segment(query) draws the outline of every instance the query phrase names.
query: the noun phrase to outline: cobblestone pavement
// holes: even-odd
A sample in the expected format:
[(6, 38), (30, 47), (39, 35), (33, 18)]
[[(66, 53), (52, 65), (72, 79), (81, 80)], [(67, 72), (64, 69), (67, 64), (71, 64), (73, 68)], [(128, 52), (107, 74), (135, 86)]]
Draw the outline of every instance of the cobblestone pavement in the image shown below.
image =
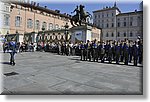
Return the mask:
[[(2, 53), (4, 60), (0, 63), (3, 67), (3, 71), (2, 75), (3, 79), (3, 89), (4, 89), (2, 94), (142, 94), (142, 67), (137, 67), (129, 65), (130, 66), (103, 63), (80, 61), (80, 57), (76, 56), (62, 56), (51, 53), (41, 52), (26, 52), (22, 53), (18, 53), (16, 56), (16, 65), (12, 66), (8, 64), (9, 58), (9, 54), (7, 53), (4, 54)], [(9, 76), (3, 75), (10, 72), (14, 72), (19, 74)]]

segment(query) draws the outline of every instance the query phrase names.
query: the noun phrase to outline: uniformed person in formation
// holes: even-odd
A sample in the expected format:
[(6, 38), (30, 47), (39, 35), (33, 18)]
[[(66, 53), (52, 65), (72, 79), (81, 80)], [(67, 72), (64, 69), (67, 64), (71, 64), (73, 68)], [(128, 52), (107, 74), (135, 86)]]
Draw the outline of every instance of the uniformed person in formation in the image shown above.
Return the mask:
[(98, 46), (96, 40), (94, 40), (92, 44), (93, 55), (93, 59), (94, 63), (96, 60), (98, 63)]
[(106, 44), (104, 48), (105, 48), (105, 56), (106, 60), (108, 60), (108, 56), (109, 46), (109, 41), (106, 41)]
[(115, 52), (116, 58), (115, 56), (116, 64), (119, 64), (120, 52), (120, 43), (118, 41), (115, 46)]
[(128, 60), (129, 56), (129, 46), (128, 41), (127, 39), (124, 43), (123, 48), (124, 60), (125, 60), (124, 63), (126, 65), (128, 65), (129, 58)]
[(139, 48), (138, 53), (139, 51), (138, 57), (139, 55), (139, 64), (142, 64), (143, 60), (143, 44), (141, 43), (143, 43), (141, 39), (140, 41), (138, 41)]
[(90, 59), (88, 60), (91, 61), (91, 44), (89, 40), (87, 40), (86, 47), (86, 60)]
[(108, 58), (109, 63), (112, 63), (112, 42), (110, 40), (107, 46), (108, 50), (107, 60)]
[(138, 54), (139, 47), (136, 41), (135, 40), (133, 47), (133, 55), (134, 59), (133, 57), (134, 61), (133, 59), (134, 65), (135, 66), (137, 66)]
[(129, 41), (129, 63), (133, 62), (132, 61), (133, 55), (133, 42), (131, 41)]
[(100, 55), (100, 59), (103, 64), (105, 60), (105, 42), (104, 41), (100, 44), (99, 48), (100, 46), (100, 53), (101, 51)]
[(79, 47), (81, 48), (79, 48), (81, 52), (81, 60), (85, 60), (85, 47), (83, 42), (81, 42)]
[(113, 41), (112, 46), (112, 61), (115, 61), (116, 57), (115, 48), (115, 46), (117, 42), (115, 41)]
[(120, 41), (120, 62), (123, 62), (124, 57), (123, 50), (123, 43), (124, 42)]

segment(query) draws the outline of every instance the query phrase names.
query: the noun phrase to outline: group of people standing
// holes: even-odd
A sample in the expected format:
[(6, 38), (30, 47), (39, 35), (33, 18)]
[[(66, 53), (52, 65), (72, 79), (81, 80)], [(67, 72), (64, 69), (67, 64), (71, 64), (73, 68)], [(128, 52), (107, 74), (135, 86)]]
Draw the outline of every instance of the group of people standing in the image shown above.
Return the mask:
[(122, 62), (126, 65), (128, 65), (128, 63), (133, 63), (135, 67), (139, 62), (139, 64), (143, 64), (143, 44), (142, 40), (138, 39), (137, 41), (130, 41), (126, 39), (123, 41), (95, 41), (97, 40), (91, 41), (87, 40), (86, 44), (82, 42), (74, 44), (73, 43), (63, 42), (51, 43), (47, 43), (43, 44), (37, 43), (37, 46), (36, 46), (32, 43), (17, 43), (13, 40), (7, 43), (5, 42), (3, 45), (4, 54), (6, 50), (11, 50), (10, 54), (11, 56), (10, 60), (10, 64), (15, 65), (14, 58), (15, 53), (20, 52), (32, 51), (32, 53), (35, 49), (38, 51), (52, 52), (57, 53), (60, 55), (65, 55), (69, 56), (72, 55), (72, 56), (76, 55), (81, 56), (81, 61), (89, 61), (105, 63), (104, 62), (112, 63), (112, 61), (116, 63), (116, 64), (120, 64), (120, 62)]
[(82, 41), (79, 45), (79, 47), (81, 51), (81, 60), (87, 60), (96, 62), (95, 61), (99, 62), (98, 61), (100, 60), (103, 64), (106, 61), (108, 61), (108, 63), (112, 63), (112, 61), (115, 61), (117, 65), (118, 64), (123, 61), (126, 66), (127, 64), (133, 62), (136, 67), (138, 63), (141, 64), (143, 63), (143, 45), (142, 40), (134, 41), (136, 42), (129, 41), (125, 39), (124, 41), (115, 41), (97, 42), (96, 40), (89, 42), (91, 41), (87, 41), (87, 43), (82, 43)]

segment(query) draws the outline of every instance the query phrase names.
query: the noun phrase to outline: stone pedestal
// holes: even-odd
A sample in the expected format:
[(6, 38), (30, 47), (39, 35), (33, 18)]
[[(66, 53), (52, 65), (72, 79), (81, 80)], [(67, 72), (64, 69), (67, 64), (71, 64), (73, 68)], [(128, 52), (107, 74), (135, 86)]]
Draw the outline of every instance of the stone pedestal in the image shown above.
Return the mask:
[(83, 41), (81, 42), (85, 43), (87, 42), (87, 40), (91, 41), (92, 33), (92, 27), (87, 25), (83, 26), (72, 27), (70, 30), (71, 32), (71, 42), (76, 43)]

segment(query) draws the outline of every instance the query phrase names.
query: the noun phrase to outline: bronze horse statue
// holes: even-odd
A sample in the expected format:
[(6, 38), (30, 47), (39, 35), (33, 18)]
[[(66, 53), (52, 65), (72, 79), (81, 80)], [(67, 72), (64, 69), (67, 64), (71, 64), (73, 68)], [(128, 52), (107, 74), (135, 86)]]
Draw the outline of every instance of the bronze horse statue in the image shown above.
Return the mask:
[(88, 16), (91, 20), (92, 19), (92, 15), (88, 12), (85, 11), (84, 8), (86, 6), (80, 5), (78, 9), (78, 5), (77, 8), (71, 13), (76, 12), (76, 15), (72, 16), (71, 22), (72, 26), (76, 26), (74, 25), (79, 26), (80, 25), (81, 26), (83, 21), (84, 22), (86, 23), (87, 21)]

